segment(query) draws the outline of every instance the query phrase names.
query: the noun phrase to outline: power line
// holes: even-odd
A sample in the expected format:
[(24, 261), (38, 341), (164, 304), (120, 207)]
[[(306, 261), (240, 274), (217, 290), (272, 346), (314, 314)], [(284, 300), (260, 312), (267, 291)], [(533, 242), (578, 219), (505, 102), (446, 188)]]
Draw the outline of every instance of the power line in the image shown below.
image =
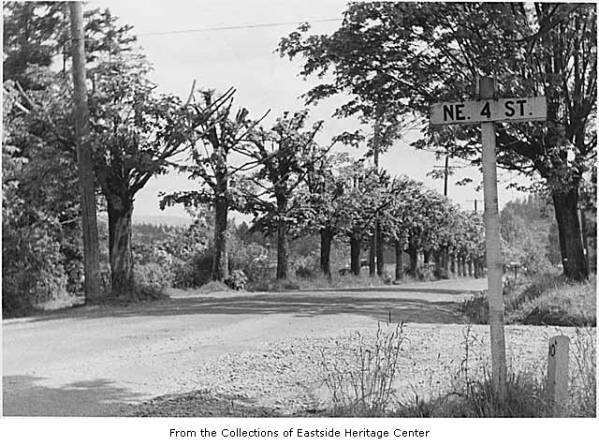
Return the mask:
[(137, 36), (146, 36), (169, 35), (173, 34), (196, 33), (215, 31), (262, 28), (273, 27), (288, 25), (295, 25), (308, 22), (313, 23), (340, 21), (343, 20), (340, 18), (323, 19), (308, 20), (289, 22), (283, 22), (259, 24), (240, 25), (232, 26), (213, 27), (182, 30), (176, 30), (157, 32), (138, 33)]

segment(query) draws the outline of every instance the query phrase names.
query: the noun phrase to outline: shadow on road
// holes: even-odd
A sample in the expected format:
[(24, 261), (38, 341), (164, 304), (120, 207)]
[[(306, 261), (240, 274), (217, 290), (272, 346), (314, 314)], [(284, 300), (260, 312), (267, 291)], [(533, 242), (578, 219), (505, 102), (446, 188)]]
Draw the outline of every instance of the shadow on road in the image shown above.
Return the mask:
[[(345, 314), (369, 316), (379, 320), (384, 320), (425, 323), (462, 323), (463, 319), (460, 309), (462, 303), (455, 300), (440, 300), (439, 296), (430, 296), (426, 298), (410, 298), (399, 296), (396, 289), (394, 297), (380, 297), (358, 296), (344, 290), (333, 292), (297, 292), (273, 294), (242, 294), (225, 297), (205, 297), (173, 299), (146, 304), (137, 304), (120, 307), (83, 308), (75, 310), (52, 313), (30, 319), (34, 321), (60, 319), (89, 319), (107, 317), (131, 317), (187, 315), (212, 315), (216, 314), (233, 315), (252, 315), (293, 314), (298, 317), (311, 317), (321, 315)], [(444, 290), (434, 290), (437, 295)], [(412, 296), (413, 291), (405, 291)], [(449, 290), (453, 295), (455, 290)]]
[[(478, 290), (473, 290), (434, 288), (407, 288), (402, 286), (401, 288), (389, 287), (372, 287), (356, 288), (338, 289), (334, 292), (343, 292), (356, 293), (354, 292), (370, 293), (374, 292), (381, 293), (392, 293), (398, 295), (406, 293), (415, 294), (413, 293), (432, 294), (457, 295), (469, 294), (480, 291)], [(330, 289), (317, 289), (309, 291), (322, 292), (330, 292)]]
[[(3, 416), (110, 416), (144, 395), (130, 392), (126, 389), (114, 386), (111, 381), (99, 379), (95, 380), (74, 382), (62, 387), (56, 388), (40, 385), (42, 378), (26, 375), (3, 376)], [(76, 410), (81, 407), (86, 407), (85, 413), (81, 413)]]

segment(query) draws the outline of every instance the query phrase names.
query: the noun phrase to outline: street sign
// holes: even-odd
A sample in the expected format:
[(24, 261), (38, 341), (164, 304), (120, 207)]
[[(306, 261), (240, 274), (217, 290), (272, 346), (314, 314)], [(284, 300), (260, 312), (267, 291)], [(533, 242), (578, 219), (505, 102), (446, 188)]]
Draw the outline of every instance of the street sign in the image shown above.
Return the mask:
[(434, 125), (461, 124), (469, 124), (500, 121), (507, 122), (529, 121), (536, 120), (546, 120), (547, 110), (546, 101), (545, 97), (528, 97), (524, 98), (505, 98), (473, 101), (451, 102), (433, 104), (430, 108), (430, 123)]
[(478, 80), (478, 91), (480, 91), (480, 100), (431, 104), (430, 110), (430, 124), (435, 125), (462, 124), (463, 125), (481, 123), (483, 181), (484, 189), (484, 217), (489, 306), (489, 320), (493, 386), (500, 399), (504, 400), (506, 396), (506, 366), (503, 289), (502, 285), (503, 263), (501, 252), (497, 192), (496, 145), (495, 122), (503, 122), (545, 120), (547, 112), (546, 99), (541, 97), (495, 99), (495, 82), (493, 78), (483, 77)]

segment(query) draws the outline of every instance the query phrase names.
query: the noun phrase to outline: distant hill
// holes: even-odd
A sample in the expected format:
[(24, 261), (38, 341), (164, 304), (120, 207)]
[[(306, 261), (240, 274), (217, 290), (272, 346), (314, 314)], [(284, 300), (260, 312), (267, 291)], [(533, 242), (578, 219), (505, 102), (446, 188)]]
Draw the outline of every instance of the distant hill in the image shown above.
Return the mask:
[(143, 223), (150, 224), (158, 226), (160, 225), (175, 226), (187, 226), (192, 223), (192, 219), (189, 217), (185, 217), (162, 215), (136, 215), (134, 214), (132, 219), (134, 224), (138, 224)]

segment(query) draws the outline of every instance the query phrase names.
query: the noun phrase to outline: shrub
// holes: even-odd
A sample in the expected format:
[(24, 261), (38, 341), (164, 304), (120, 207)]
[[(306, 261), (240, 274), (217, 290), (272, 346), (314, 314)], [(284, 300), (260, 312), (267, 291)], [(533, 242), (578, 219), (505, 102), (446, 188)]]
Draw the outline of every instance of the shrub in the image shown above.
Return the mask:
[(190, 261), (184, 261), (178, 260), (173, 261), (172, 272), (173, 279), (172, 280), (173, 287), (178, 288), (196, 288), (201, 286), (210, 280), (212, 267), (212, 260), (213, 258), (211, 253), (198, 253), (192, 257)]
[(248, 290), (252, 291), (271, 292), (277, 292), (293, 290), (297, 290), (300, 288), (299, 285), (289, 280), (277, 280), (267, 279), (256, 282), (249, 283)]
[(2, 291), (3, 316), (24, 316), (39, 304), (52, 300), (66, 289), (68, 278), (62, 265), (63, 257), (60, 252), (60, 245), (45, 228), (39, 227), (16, 229), (3, 225)]
[(200, 287), (197, 291), (201, 294), (211, 294), (209, 293), (228, 291), (230, 290), (228, 286), (221, 282), (217, 281), (210, 281)]
[(161, 291), (172, 283), (172, 278), (169, 270), (161, 265), (156, 263), (148, 263), (141, 265), (135, 265), (134, 270), (135, 282), (138, 287), (143, 290), (150, 290)]
[(295, 274), (298, 278), (306, 280), (312, 279), (316, 277), (316, 273), (313, 270), (308, 267), (304, 266), (300, 266), (295, 270)]
[(320, 267), (318, 263), (318, 255), (309, 254), (307, 255), (301, 256), (293, 258), (291, 265), (292, 269), (295, 273), (295, 275), (298, 279), (305, 280), (309, 280), (317, 277), (320, 273)]
[(489, 316), (488, 295), (486, 290), (484, 290), (474, 294), (463, 302), (462, 307), (462, 312), (467, 316), (468, 320), (471, 324), (488, 324), (489, 320)]
[(248, 279), (243, 270), (235, 270), (231, 272), (229, 277), (225, 280), (225, 284), (234, 290), (242, 290), (246, 289), (248, 283)]
[(421, 281), (427, 281), (425, 282), (437, 280), (436, 279), (434, 272), (434, 265), (429, 264), (419, 265), (416, 271), (416, 278)]
[(271, 276), (274, 270), (267, 255), (267, 250), (262, 246), (256, 243), (251, 243), (247, 244), (237, 240), (231, 244), (229, 252), (229, 267), (231, 271), (238, 270), (242, 270), (250, 282), (263, 280)]

